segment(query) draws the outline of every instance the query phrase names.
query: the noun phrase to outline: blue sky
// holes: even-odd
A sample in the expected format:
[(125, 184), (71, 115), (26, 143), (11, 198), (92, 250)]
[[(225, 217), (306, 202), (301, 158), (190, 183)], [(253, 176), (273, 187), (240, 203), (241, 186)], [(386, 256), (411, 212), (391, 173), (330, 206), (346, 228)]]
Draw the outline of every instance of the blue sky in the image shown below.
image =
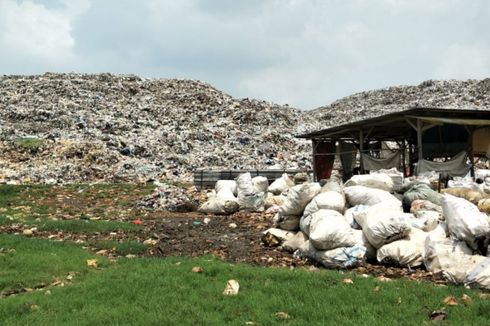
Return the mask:
[(306, 109), (312, 109), (358, 91), (403, 84), (417, 84), (426, 79), (461, 79), (490, 77), (490, 1), (482, 0), (252, 0), (245, 1), (205, 0), (0, 0), (0, 74), (41, 74), (48, 71), (61, 72), (97, 72), (130, 73), (148, 77), (201, 79), (234, 96), (262, 99)]

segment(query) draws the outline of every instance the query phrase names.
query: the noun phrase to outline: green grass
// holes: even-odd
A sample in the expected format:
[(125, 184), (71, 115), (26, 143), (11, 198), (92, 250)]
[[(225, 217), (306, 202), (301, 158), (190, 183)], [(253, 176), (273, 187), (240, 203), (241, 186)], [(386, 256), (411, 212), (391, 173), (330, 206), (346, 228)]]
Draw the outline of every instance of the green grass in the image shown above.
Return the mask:
[[(19, 237), (17, 242), (13, 236), (2, 237), (2, 243), (17, 247), (15, 254), (2, 255), (3, 265), (8, 266), (3, 287), (18, 283), (27, 284), (71, 271), (79, 272), (73, 283), (64, 287), (53, 287), (49, 296), (43, 290), (0, 299), (0, 324), (5, 325), (104, 325), (108, 324), (129, 325), (221, 325), (225, 324), (242, 325), (249, 321), (262, 325), (278, 324), (301, 325), (378, 325), (382, 324), (415, 325), (429, 323), (428, 314), (432, 311), (443, 307), (443, 299), (450, 295), (460, 298), (467, 293), (474, 301), (465, 306), (459, 298), (459, 306), (447, 307), (448, 319), (442, 324), (461, 325), (486, 325), (490, 316), (490, 302), (478, 298), (478, 291), (453, 286), (440, 287), (430, 284), (404, 280), (389, 282), (326, 270), (314, 273), (303, 270), (272, 269), (224, 263), (213, 258), (121, 259), (116, 263), (103, 265), (101, 270), (88, 270), (84, 260), (91, 256), (74, 245)], [(228, 279), (236, 279), (240, 284), (240, 291), (237, 297), (228, 297), (221, 294)], [(285, 312), (292, 318), (280, 321), (274, 314), (280, 311)], [(191, 272), (192, 266), (201, 266), (205, 271), (200, 274)], [(343, 283), (342, 278), (351, 277), (354, 284)], [(24, 273), (14, 273), (20, 269)], [(380, 291), (373, 291), (378, 286)]]
[(120, 242), (112, 240), (99, 240), (92, 244), (93, 247), (99, 249), (111, 249), (115, 248), (115, 252), (119, 255), (123, 255), (124, 256), (130, 254), (136, 255), (138, 254), (142, 254), (146, 251), (147, 247), (145, 244), (135, 241), (128, 241)]
[(15, 145), (23, 149), (30, 150), (35, 150), (42, 146), (44, 142), (43, 140), (35, 137), (22, 137), (24, 138), (19, 138), (15, 140)]
[[(22, 236), (0, 234), (0, 253), (0, 292), (12, 289), (20, 289), (35, 286), (41, 283), (50, 284), (55, 278), (65, 276), (69, 272), (76, 271), (83, 274), (87, 272), (86, 260), (94, 257), (93, 255), (84, 250), (80, 246), (67, 242), (55, 242), (42, 239), (26, 238)], [(2, 305), (2, 299), (0, 299), (0, 305)]]

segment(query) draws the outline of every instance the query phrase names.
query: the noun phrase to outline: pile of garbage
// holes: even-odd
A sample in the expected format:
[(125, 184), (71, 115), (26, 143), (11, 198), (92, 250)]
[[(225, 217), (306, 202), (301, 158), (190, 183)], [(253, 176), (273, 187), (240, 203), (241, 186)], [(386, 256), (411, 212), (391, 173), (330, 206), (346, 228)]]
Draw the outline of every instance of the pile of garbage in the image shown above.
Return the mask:
[(414, 86), (397, 86), (357, 93), (338, 100), (329, 105), (321, 107), (310, 112), (315, 119), (322, 121), (325, 127), (334, 126), (375, 117), (412, 108), (442, 108), (463, 110), (467, 109), (478, 110), (490, 110), (490, 78), (480, 80), (428, 80)]
[(193, 169), (256, 169), (275, 168), (286, 169), (309, 168), (311, 152), (309, 141), (294, 138), (295, 134), (318, 128), (305, 113), (293, 108), (250, 99), (236, 99), (203, 82), (190, 80), (140, 78), (132, 75), (90, 74), (58, 74), (49, 73), (38, 76), (0, 76), (0, 182), (22, 182), (26, 180), (38, 183), (101, 181), (109, 182), (128, 181), (144, 182), (149, 179), (191, 180)]
[[(411, 268), (424, 267), (433, 274), (440, 273), (454, 283), (490, 289), (490, 215), (490, 190), (475, 189), (482, 186), (472, 182), (471, 187), (450, 187), (439, 193), (433, 189), (430, 178), (403, 178), (403, 174), (392, 169), (366, 175), (355, 175), (344, 184), (336, 177), (321, 183), (305, 180), (299, 184), (286, 174), (269, 185), (266, 179), (261, 177), (251, 178), (250, 174), (241, 174), (236, 181), (224, 180), (218, 181), (215, 190), (200, 208), (202, 212), (222, 214), (230, 214), (239, 210), (250, 211), (264, 211), (274, 214), (273, 222), (275, 227), (264, 232), (263, 241), (269, 245), (279, 245), (296, 256), (309, 258), (329, 268), (350, 268), (360, 266), (367, 261)], [(484, 170), (486, 178), (490, 178), (490, 170)]]
[(153, 193), (143, 198), (135, 204), (138, 208), (156, 211), (181, 212), (189, 212), (196, 211), (198, 207), (200, 199), (199, 193), (194, 186), (185, 188), (180, 186), (157, 182), (154, 183), (157, 185)]

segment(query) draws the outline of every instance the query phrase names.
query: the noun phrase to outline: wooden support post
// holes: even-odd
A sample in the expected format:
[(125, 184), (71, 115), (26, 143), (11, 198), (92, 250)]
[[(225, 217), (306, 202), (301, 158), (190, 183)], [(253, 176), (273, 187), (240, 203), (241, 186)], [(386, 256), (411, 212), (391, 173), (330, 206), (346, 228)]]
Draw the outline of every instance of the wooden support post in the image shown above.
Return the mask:
[(317, 143), (316, 143), (315, 139), (312, 139), (312, 154), (313, 172), (313, 176), (315, 183), (317, 180), (316, 161), (316, 147)]
[(360, 129), (359, 134), (359, 140), (360, 148), (359, 146), (360, 152), (360, 173), (363, 174), (364, 174), (364, 165), (362, 159), (362, 155), (364, 148), (364, 140), (363, 131), (364, 130)]
[(403, 175), (405, 178), (406, 174), (406, 161), (405, 157), (406, 153), (405, 154), (406, 150), (405, 141), (404, 139), (402, 142), (401, 150), (402, 162)]
[(418, 119), (417, 120), (417, 137), (418, 155), (418, 159), (419, 161), (424, 158), (423, 157), (422, 138), (422, 121)]
[(473, 137), (474, 127), (472, 126), (468, 126), (467, 130), (468, 132), (468, 157), (470, 161), (470, 172), (471, 176), (473, 179), (474, 181), (475, 175), (474, 163), (473, 148)]

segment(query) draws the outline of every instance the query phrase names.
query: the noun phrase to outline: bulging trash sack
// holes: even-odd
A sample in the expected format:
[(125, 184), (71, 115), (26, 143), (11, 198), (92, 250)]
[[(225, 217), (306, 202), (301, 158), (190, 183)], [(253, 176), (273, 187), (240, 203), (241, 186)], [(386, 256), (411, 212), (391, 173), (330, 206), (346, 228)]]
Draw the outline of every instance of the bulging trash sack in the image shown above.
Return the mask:
[(442, 189), (441, 192), (442, 193), (453, 195), (453, 196), (465, 199), (476, 205), (477, 205), (479, 201), (483, 199), (488, 197), (486, 193), (482, 191), (478, 190), (471, 189), (458, 187), (458, 188), (454, 187), (456, 188), (452, 188)]
[(344, 213), (344, 217), (349, 224), (350, 224), (352, 228), (360, 230), (362, 228), (360, 224), (358, 223), (354, 217), (354, 215), (364, 212), (366, 209), (370, 207), (371, 206), (362, 205), (358, 205), (347, 209)]
[(283, 215), (294, 215), (301, 216), (307, 204), (320, 192), (321, 188), (318, 183), (307, 183), (305, 184), (301, 184), (293, 187), (289, 190), (287, 198), (284, 204), (280, 208), (280, 213)]
[(371, 171), (370, 174), (378, 174), (378, 173), (387, 175), (392, 179), (393, 183), (393, 192), (397, 192), (401, 190), (403, 186), (404, 178), (403, 173), (397, 170), (397, 168), (394, 168), (390, 169), (383, 169), (376, 171)]
[(410, 213), (417, 215), (418, 210), (419, 211), (435, 211), (441, 214), (442, 217), (442, 207), (431, 202), (427, 200), (416, 199), (418, 200), (414, 200), (411, 204)]
[(305, 242), (308, 241), (308, 236), (304, 233), (302, 231), (298, 231), (294, 236), (287, 239), (283, 242), (282, 247), (285, 250), (292, 253), (294, 252), (303, 246), (304, 246)]
[(476, 206), (465, 199), (459, 198), (447, 194), (443, 196), (442, 205), (443, 210), (450, 233), (452, 234), (458, 239), (466, 242), (470, 248), (477, 250), (477, 239), (489, 237), (490, 227), (486, 214), (480, 212)]
[(274, 216), (273, 220), (274, 226), (284, 230), (293, 231), (295, 231), (299, 229), (300, 219), (300, 217), (296, 215), (283, 215), (279, 213), (278, 213)]
[(268, 191), (276, 195), (279, 195), (286, 191), (290, 188), (294, 186), (294, 181), (288, 176), (289, 175), (285, 173), (281, 176), (282, 177), (277, 179), (269, 186)]
[(237, 185), (237, 191), (238, 197), (243, 196), (254, 194), (256, 192), (252, 180), (251, 174), (247, 172), (248, 173), (243, 173), (239, 175), (236, 179)]
[(392, 192), (394, 184), (392, 178), (385, 174), (380, 173), (376, 174), (355, 175), (345, 183), (345, 187), (354, 186), (363, 186), (372, 188), (379, 189), (390, 192)]
[(231, 190), (226, 188), (221, 188), (215, 195), (215, 197), (222, 200), (228, 200), (238, 202), (238, 200), (234, 195)]
[(481, 256), (477, 258), (478, 261), (471, 270), (469, 270), (464, 281), (465, 286), (468, 286), (472, 288), (490, 289), (490, 258)]
[(343, 213), (345, 208), (346, 204), (345, 198), (343, 194), (333, 191), (325, 191), (327, 192), (322, 192), (317, 195), (309, 202), (304, 211), (303, 215), (310, 215), (316, 212), (321, 209), (329, 209), (334, 210), (340, 213)]
[(265, 200), (264, 205), (265, 209), (267, 209), (273, 206), (280, 206), (285, 202), (286, 198), (286, 196), (280, 195), (277, 195), (273, 196), (268, 196)]
[(268, 190), (268, 186), (269, 186), (267, 178), (262, 176), (257, 176), (253, 178), (252, 177), (252, 182), (255, 189), (255, 192), (259, 193), (260, 192), (265, 192), (265, 194)]
[(347, 200), (350, 206), (363, 205), (371, 206), (380, 203), (396, 206), (401, 206), (401, 202), (394, 196), (388, 192), (383, 190), (371, 188), (363, 186), (352, 186), (348, 187), (345, 187), (344, 190)]
[(330, 250), (339, 247), (347, 247), (355, 245), (356, 241), (353, 230), (345, 220), (342, 214), (334, 210), (322, 209), (312, 215), (310, 226), (310, 242), (316, 249), (323, 250)]
[(405, 211), (410, 211), (412, 202), (418, 199), (427, 200), (437, 205), (441, 205), (442, 196), (437, 192), (433, 190), (430, 186), (424, 183), (419, 183), (412, 186), (409, 190), (404, 193), (402, 203), (403, 201), (403, 206)]
[(217, 197), (214, 197), (205, 202), (199, 209), (200, 212), (205, 213), (216, 214), (229, 215), (234, 213), (238, 211), (239, 207), (237, 200), (224, 200)]
[(438, 212), (432, 211), (421, 211), (420, 209), (415, 217), (411, 218), (411, 226), (414, 228), (420, 229), (421, 230), (427, 232), (434, 230), (437, 226), (439, 221), (440, 215)]
[(378, 211), (387, 211), (394, 212), (403, 213), (402, 206), (397, 206), (387, 205), (383, 203), (378, 203), (378, 204), (371, 206), (362, 205), (354, 206), (358, 208), (352, 211), (352, 214), (355, 221), (362, 229), (366, 222), (368, 215), (372, 216), (376, 215)]
[(235, 196), (237, 196), (237, 182), (234, 180), (218, 180), (215, 185), (215, 189), (216, 193), (218, 193), (223, 190), (225, 189), (229, 191)]
[(338, 192), (339, 194), (343, 194), (343, 189), (342, 185), (338, 182), (337, 181), (329, 180), (322, 187), (321, 192), (325, 192), (332, 191)]
[(304, 215), (300, 218), (299, 225), (300, 230), (309, 236), (310, 232), (310, 226), (312, 217), (311, 213), (310, 215)]
[(307, 257), (320, 263), (327, 268), (341, 269), (357, 267), (365, 262), (365, 258), (366, 248), (360, 245), (356, 245), (351, 247), (342, 247), (331, 250), (317, 250), (311, 243), (311, 241), (306, 241), (304, 245), (299, 250), (304, 257)]
[(445, 239), (438, 239), (432, 236), (432, 232), (431, 231), (425, 241), (424, 260), (424, 265), (426, 266), (427, 270), (435, 274), (438, 273), (442, 273), (446, 278), (455, 283), (463, 283), (468, 270), (472, 268), (477, 263), (477, 259), (479, 259), (472, 255), (472, 251), (464, 241), (455, 240), (447, 238)]
[(264, 211), (264, 205), (266, 196), (266, 192), (257, 192), (256, 188), (254, 187), (250, 173), (244, 173), (237, 176), (238, 199), (239, 209), (244, 211), (255, 212), (259, 212)]
[(356, 241), (356, 245), (361, 246), (366, 248), (365, 258), (371, 260), (375, 260), (376, 258), (376, 248), (373, 247), (369, 242), (362, 231), (363, 230), (353, 230), (354, 236)]
[(400, 266), (417, 267), (423, 264), (423, 260), (425, 240), (427, 236), (426, 232), (413, 228), (407, 238), (395, 241), (384, 245), (377, 250), (377, 261), (383, 264)]
[(478, 208), (480, 211), (485, 213), (490, 214), (490, 198), (486, 198), (488, 199), (483, 199), (478, 202)]
[(486, 176), (488, 177), (485, 177), (484, 182), (482, 188), (483, 192), (485, 192), (485, 193), (490, 195), (490, 176)]
[(362, 229), (367, 239), (376, 249), (386, 244), (406, 237), (409, 233), (411, 229), (411, 220), (412, 214), (405, 213), (389, 209), (389, 207), (384, 209), (382, 205), (378, 205), (379, 209), (370, 209), (366, 211), (365, 219), (363, 224)]
[(254, 193), (256, 194), (238, 196), (238, 199), (239, 209), (243, 211), (252, 212), (260, 212), (264, 211), (265, 198), (266, 194), (264, 193)]

